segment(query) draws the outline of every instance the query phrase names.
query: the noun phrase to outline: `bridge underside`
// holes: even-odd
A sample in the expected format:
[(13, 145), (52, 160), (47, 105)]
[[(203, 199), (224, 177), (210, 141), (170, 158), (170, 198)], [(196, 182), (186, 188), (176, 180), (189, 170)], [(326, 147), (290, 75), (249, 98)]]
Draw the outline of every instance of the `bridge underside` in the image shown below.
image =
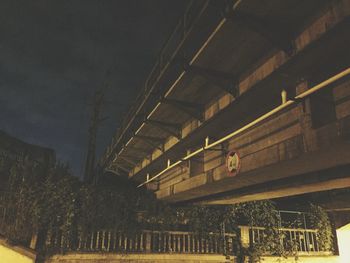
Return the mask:
[[(222, 146), (227, 150), (236, 150), (241, 153), (242, 161), (242, 168), (240, 173), (233, 177), (229, 176), (225, 167), (225, 151), (218, 153), (205, 152), (202, 160), (204, 168), (202, 173), (186, 175), (186, 169), (191, 170), (191, 164), (183, 164), (182, 173), (178, 172), (177, 179), (182, 176), (182, 180), (170, 179), (176, 177), (169, 174), (165, 175), (158, 180), (159, 189), (156, 193), (159, 198), (172, 203), (193, 202), (204, 204), (229, 204), (248, 201), (277, 198), (350, 187), (350, 129), (349, 80), (345, 78), (329, 87), (333, 94), (336, 118), (326, 125), (319, 128), (314, 126), (313, 119), (312, 99), (308, 99), (296, 107), (278, 115), (241, 135), (237, 136)], [(258, 82), (210, 120), (188, 137), (193, 143), (203, 139), (205, 134), (212, 138), (217, 138), (244, 125), (261, 114), (275, 107), (279, 102), (279, 91), (283, 86), (292, 94), (297, 94), (307, 89), (349, 66), (350, 56), (348, 49), (350, 42), (350, 36), (348, 32), (350, 21), (348, 17), (331, 30), (320, 37), (294, 56), (290, 57), (286, 63), (279, 67), (277, 62), (260, 66), (268, 72), (272, 67), (276, 67), (269, 76)], [(308, 80), (303, 87), (303, 78)], [(217, 165), (213, 164), (216, 159)]]
[[(137, 104), (138, 109), (108, 150), (101, 166), (119, 173), (127, 173), (131, 179), (154, 190), (159, 199), (173, 203), (230, 204), (247, 201), (277, 198), (350, 187), (350, 85), (349, 76), (327, 86), (326, 99), (315, 96), (310, 96), (268, 119), (220, 144), (215, 150), (206, 150), (170, 169), (168, 167), (188, 154), (202, 147), (207, 137), (212, 142), (240, 128), (281, 104), (281, 91), (285, 90), (289, 100), (350, 66), (350, 33), (350, 5), (348, 0), (332, 1), (243, 1), (234, 11), (226, 12), (214, 1), (201, 11), (201, 15), (192, 28), (184, 31), (182, 39), (171, 59), (165, 55), (167, 50), (162, 51), (163, 56), (147, 81), (146, 90)], [(226, 153), (232, 150), (237, 151), (241, 158), (241, 170), (235, 177), (226, 172)]]

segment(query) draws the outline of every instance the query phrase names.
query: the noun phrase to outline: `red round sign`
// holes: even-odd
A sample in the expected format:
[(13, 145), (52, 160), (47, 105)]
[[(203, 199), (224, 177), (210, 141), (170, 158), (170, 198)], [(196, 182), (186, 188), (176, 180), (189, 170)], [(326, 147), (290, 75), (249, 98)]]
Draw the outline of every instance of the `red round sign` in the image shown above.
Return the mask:
[(231, 151), (227, 154), (226, 159), (226, 168), (229, 174), (229, 175), (234, 176), (239, 172), (240, 166), (240, 159), (239, 154), (235, 151)]

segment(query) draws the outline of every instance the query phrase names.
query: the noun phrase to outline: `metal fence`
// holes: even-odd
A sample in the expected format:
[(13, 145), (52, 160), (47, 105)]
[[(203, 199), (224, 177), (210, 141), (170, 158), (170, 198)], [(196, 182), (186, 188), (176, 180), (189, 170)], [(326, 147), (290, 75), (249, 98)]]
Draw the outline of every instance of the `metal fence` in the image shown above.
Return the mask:
[(126, 235), (122, 233), (113, 231), (96, 231), (84, 236), (80, 235), (74, 244), (62, 235), (57, 235), (48, 239), (47, 242), (48, 247), (55, 250), (66, 251), (95, 252), (135, 253), (178, 253), (201, 254), (234, 254), (234, 249), (235, 234), (225, 234), (225, 239), (218, 234), (210, 234), (204, 237), (189, 232), (175, 231), (143, 231), (140, 233), (132, 235)]
[[(96, 253), (104, 252), (121, 253), (174, 253), (201, 254), (216, 254), (235, 255), (237, 246), (237, 235), (230, 233), (225, 233), (224, 237), (218, 233), (212, 233), (206, 236), (200, 236), (191, 232), (175, 231), (143, 231), (137, 234), (129, 235), (114, 231), (97, 231), (84, 235), (80, 235), (77, 240), (73, 243), (63, 235), (50, 236), (47, 241), (47, 246), (53, 250), (62, 252), (69, 251)], [(290, 249), (293, 245), (293, 251), (301, 255), (312, 255), (330, 253), (332, 251), (324, 251), (320, 249), (320, 245), (317, 236), (317, 230), (309, 229), (280, 228), (280, 242), (286, 249)], [(241, 226), (241, 239), (247, 242), (242, 242), (244, 246), (249, 246), (255, 244), (263, 243), (267, 236), (265, 228), (261, 227), (255, 227)]]
[[(306, 229), (284, 228), (280, 228), (280, 241), (282, 245), (286, 248), (293, 246), (295, 251), (299, 254), (305, 254), (323, 252), (321, 253), (327, 252), (331, 251), (325, 251), (320, 249), (320, 245), (319, 241), (317, 237), (317, 230), (313, 229)], [(263, 243), (266, 237), (266, 229), (259, 227), (254, 227), (249, 229), (250, 241), (252, 244), (256, 244)]]

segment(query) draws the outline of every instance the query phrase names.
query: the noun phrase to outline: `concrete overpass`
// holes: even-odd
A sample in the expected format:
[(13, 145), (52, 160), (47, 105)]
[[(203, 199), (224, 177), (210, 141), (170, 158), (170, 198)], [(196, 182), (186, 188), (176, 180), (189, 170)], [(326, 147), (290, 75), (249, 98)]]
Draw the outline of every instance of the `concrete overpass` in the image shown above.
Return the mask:
[[(350, 0), (323, 1), (317, 0), (304, 1), (300, 0), (243, 1), (193, 1), (163, 48), (151, 73), (123, 124), (100, 161), (100, 166), (105, 170), (121, 175), (126, 174), (133, 180), (154, 190), (158, 198), (170, 202), (196, 202), (208, 204), (229, 204), (238, 202), (290, 196), (306, 193), (350, 187), (350, 53), (348, 49), (350, 45)], [(227, 159), (233, 160), (233, 168), (228, 164)]]

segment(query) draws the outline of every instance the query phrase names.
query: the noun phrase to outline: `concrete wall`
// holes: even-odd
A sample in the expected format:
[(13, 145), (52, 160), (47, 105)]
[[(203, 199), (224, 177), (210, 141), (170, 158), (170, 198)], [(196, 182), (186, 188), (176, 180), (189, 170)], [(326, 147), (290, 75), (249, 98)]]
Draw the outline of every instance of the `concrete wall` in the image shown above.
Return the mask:
[(350, 262), (350, 253), (349, 249), (350, 245), (350, 223), (336, 230), (337, 234), (337, 238), (339, 251), (340, 257), (340, 263), (345, 263)]
[(36, 258), (36, 254), (32, 251), (18, 246), (12, 246), (8, 244), (5, 240), (1, 239), (0, 240), (0, 262), (3, 263), (34, 263)]

